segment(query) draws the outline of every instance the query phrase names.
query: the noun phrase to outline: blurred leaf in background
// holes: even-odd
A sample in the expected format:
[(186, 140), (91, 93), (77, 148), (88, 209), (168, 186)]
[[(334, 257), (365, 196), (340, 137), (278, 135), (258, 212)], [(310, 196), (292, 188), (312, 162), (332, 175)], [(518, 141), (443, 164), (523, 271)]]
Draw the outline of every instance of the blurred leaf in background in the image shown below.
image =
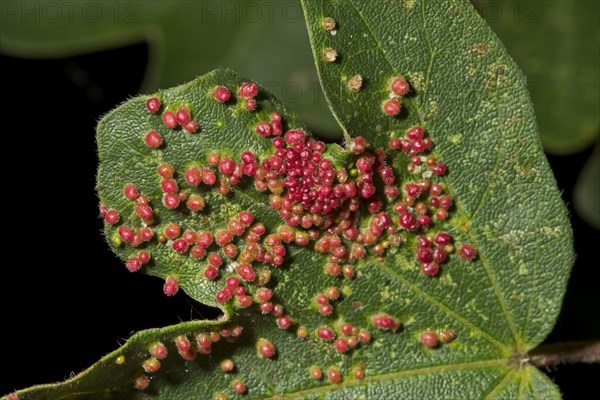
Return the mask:
[[(332, 139), (336, 138), (339, 130), (327, 108), (319, 86), (300, 4), (294, 0), (248, 2), (239, 0), (206, 1), (83, 1), (72, 2), (1, 1), (0, 53), (25, 58), (61, 58), (124, 46), (132, 43), (147, 42), (149, 46), (149, 62), (141, 92), (150, 92), (179, 84), (220, 66), (231, 68), (259, 82), (297, 112), (315, 130)], [(118, 74), (119, 60), (114, 60), (113, 67)]]
[(582, 150), (592, 144), (600, 131), (599, 111), (600, 107), (600, 1), (593, 0), (472, 0), (473, 4), (503, 42), (511, 55), (527, 76), (529, 90), (532, 96), (545, 150), (554, 154), (571, 154)]
[(583, 168), (575, 185), (574, 192), (574, 202), (577, 212), (589, 223), (596, 228), (600, 230), (600, 143), (598, 143), (595, 148), (594, 152)]

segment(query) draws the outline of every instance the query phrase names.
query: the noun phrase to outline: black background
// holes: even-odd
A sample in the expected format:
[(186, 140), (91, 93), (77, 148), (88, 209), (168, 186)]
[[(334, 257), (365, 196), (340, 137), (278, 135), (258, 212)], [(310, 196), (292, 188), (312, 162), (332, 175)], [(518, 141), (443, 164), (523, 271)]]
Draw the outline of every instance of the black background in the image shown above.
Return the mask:
[[(29, 60), (0, 56), (3, 104), (0, 147), (14, 161), (3, 160), (2, 174), (3, 252), (13, 260), (1, 262), (2, 374), (0, 378), (0, 395), (35, 384), (63, 380), (73, 373), (78, 373), (121, 344), (135, 331), (210, 315), (211, 312), (181, 293), (168, 299), (162, 294), (162, 282), (155, 278), (128, 272), (104, 242), (94, 187), (97, 163), (94, 129), (99, 117), (138, 91), (146, 68), (148, 51), (145, 44), (70, 58), (53, 60)], [(580, 170), (591, 153), (591, 148), (581, 153), (566, 157), (549, 156), (549, 160), (572, 216), (577, 258), (559, 321), (547, 342), (600, 338), (598, 316), (598, 283), (600, 279), (597, 248), (600, 234), (574, 214), (571, 202), (573, 186)], [(600, 372), (598, 366), (570, 365), (547, 371), (568, 398), (588, 398), (595, 390)]]

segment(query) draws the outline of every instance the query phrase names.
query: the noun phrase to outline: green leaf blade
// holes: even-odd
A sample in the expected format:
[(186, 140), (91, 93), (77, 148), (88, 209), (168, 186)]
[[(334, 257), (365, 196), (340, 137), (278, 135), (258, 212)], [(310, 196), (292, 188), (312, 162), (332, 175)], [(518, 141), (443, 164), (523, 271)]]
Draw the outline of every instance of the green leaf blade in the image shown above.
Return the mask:
[[(305, 2), (315, 57), (327, 98), (340, 123), (351, 133), (364, 136), (377, 145), (386, 146), (391, 132), (402, 132), (413, 124), (424, 124), (436, 146), (434, 154), (447, 163), (450, 172), (445, 181), (457, 202), (459, 216), (452, 223), (477, 245), (481, 253), (477, 268), (485, 271), (485, 279), (492, 288), (506, 325), (493, 328), (502, 341), (524, 351), (544, 339), (559, 312), (560, 302), (537, 302), (538, 298), (554, 299), (563, 293), (572, 259), (571, 237), (566, 214), (539, 144), (533, 112), (522, 75), (499, 42), (467, 2), (426, 3), (416, 2), (382, 5), (354, 0), (344, 7), (336, 3), (324, 1), (317, 6)], [(387, 98), (389, 78), (404, 74), (412, 85), (413, 93), (405, 98), (405, 113), (392, 119), (378, 109)], [(345, 86), (346, 76), (359, 72), (368, 83), (358, 93), (350, 93)], [(320, 20), (327, 15), (339, 22), (339, 31), (333, 36), (320, 27)], [(327, 63), (319, 56), (323, 47), (335, 48), (339, 54), (339, 61)], [(553, 252), (543, 251), (554, 237)], [(546, 311), (543, 318), (529, 317), (538, 314), (541, 307)], [(519, 280), (514, 278), (516, 265), (523, 277)], [(391, 28), (400, 26), (400, 32), (390, 33)], [(386, 15), (385, 23), (377, 16)]]

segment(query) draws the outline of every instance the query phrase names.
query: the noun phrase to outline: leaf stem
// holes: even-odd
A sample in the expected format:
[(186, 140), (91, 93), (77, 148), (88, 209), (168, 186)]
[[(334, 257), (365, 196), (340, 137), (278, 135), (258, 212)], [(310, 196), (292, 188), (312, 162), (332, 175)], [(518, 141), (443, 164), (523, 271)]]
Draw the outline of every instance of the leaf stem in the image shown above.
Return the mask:
[(539, 346), (530, 353), (530, 363), (538, 367), (550, 367), (562, 364), (577, 363), (600, 363), (600, 341), (582, 341), (578, 342), (572, 342), (556, 343)]

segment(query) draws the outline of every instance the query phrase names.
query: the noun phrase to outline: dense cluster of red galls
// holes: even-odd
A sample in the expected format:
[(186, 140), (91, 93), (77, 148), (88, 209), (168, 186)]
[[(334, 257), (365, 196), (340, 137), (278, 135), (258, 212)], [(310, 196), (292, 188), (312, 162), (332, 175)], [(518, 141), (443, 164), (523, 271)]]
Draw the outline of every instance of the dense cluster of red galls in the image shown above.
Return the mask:
[[(455, 248), (450, 233), (440, 230), (437, 224), (448, 219), (454, 205), (443, 182), (432, 178), (445, 176), (446, 166), (428, 153), (434, 145), (422, 126), (412, 126), (400, 138), (392, 134), (387, 151), (400, 151), (408, 157), (407, 175), (398, 177), (392, 168), (385, 148), (372, 149), (363, 137), (356, 137), (346, 144), (346, 152), (312, 139), (301, 129), (284, 129), (286, 122), (278, 112), (273, 112), (253, 127), (254, 134), (271, 141), (271, 149), (266, 155), (244, 150), (238, 157), (215, 152), (179, 171), (166, 162), (158, 166), (157, 172), (162, 198), (154, 203), (131, 182), (123, 186), (123, 196), (131, 205), (140, 222), (137, 227), (117, 211), (101, 205), (101, 214), (107, 223), (116, 227), (115, 245), (125, 244), (133, 248), (144, 246), (126, 261), (127, 270), (134, 272), (153, 262), (147, 243), (154, 241), (176, 254), (202, 263), (198, 277), (220, 283), (214, 299), (217, 303), (244, 309), (254, 307), (264, 315), (272, 315), (279, 329), (288, 330), (295, 326), (298, 339), (310, 337), (308, 329), (294, 321), (282, 304), (274, 302), (274, 289), (270, 286), (271, 268), (284, 265), (288, 244), (306, 246), (312, 243), (315, 251), (326, 255), (324, 274), (354, 280), (359, 261), (370, 256), (381, 261), (387, 250), (414, 242), (414, 255), (424, 276), (436, 276)], [(206, 207), (205, 199), (198, 191), (215, 191), (223, 196), (244, 179), (251, 181), (259, 192), (269, 191), (269, 202), (285, 222), (273, 234), (248, 211), (242, 211), (230, 219), (225, 226), (200, 231), (157, 218), (156, 208), (161, 205), (167, 209), (201, 213)], [(335, 304), (344, 297), (337, 287), (331, 286), (314, 295), (314, 307), (325, 322), (314, 329), (314, 337), (330, 345), (339, 353), (346, 353), (360, 345), (371, 343), (371, 334), (368, 329), (343, 322), (334, 323)], [(241, 326), (235, 324), (217, 331), (198, 333), (193, 344), (186, 335), (176, 337), (173, 342), (180, 356), (192, 361), (198, 354), (210, 354), (213, 343), (223, 338), (233, 340), (243, 332)], [(259, 91), (257, 84), (246, 82), (233, 94), (226, 86), (216, 86), (212, 92), (213, 100), (230, 107), (239, 101), (245, 110), (254, 112)], [(182, 128), (189, 133), (197, 132), (199, 126), (187, 105), (168, 105), (160, 115), (162, 124), (170, 129)], [(390, 80), (390, 98), (382, 107), (388, 115), (395, 116), (400, 111), (402, 98), (410, 89), (403, 77), (396, 77)], [(141, 364), (145, 374), (155, 373), (168, 353), (166, 346), (159, 342), (150, 347), (150, 356)], [(370, 316), (370, 326), (377, 330), (397, 332), (402, 324), (399, 319), (384, 313), (376, 313)], [(256, 341), (257, 354), (265, 358), (273, 358), (276, 353), (275, 344), (264, 338)], [(154, 129), (141, 138), (150, 149), (159, 149), (164, 143), (163, 137)], [(164, 293), (171, 296), (179, 291), (179, 277), (172, 275), (165, 278)], [(473, 260), (477, 253), (471, 244), (462, 243), (457, 253), (465, 260)], [(159, 114), (164, 107), (159, 98), (153, 96), (145, 104), (149, 112)], [(426, 347), (436, 347), (439, 338), (428, 331), (420, 337)], [(329, 368), (326, 375), (333, 384), (342, 380), (339, 369)], [(135, 386), (142, 389), (149, 385), (146, 374), (136, 377)], [(234, 392), (244, 393), (248, 390), (242, 380), (232, 382)], [(222, 360), (221, 369), (230, 373), (235, 367), (232, 360)], [(309, 373), (319, 381), (325, 375), (318, 366)], [(364, 379), (364, 367), (355, 367), (353, 373), (356, 379)], [(442, 342), (452, 340), (455, 334), (447, 333)]]

